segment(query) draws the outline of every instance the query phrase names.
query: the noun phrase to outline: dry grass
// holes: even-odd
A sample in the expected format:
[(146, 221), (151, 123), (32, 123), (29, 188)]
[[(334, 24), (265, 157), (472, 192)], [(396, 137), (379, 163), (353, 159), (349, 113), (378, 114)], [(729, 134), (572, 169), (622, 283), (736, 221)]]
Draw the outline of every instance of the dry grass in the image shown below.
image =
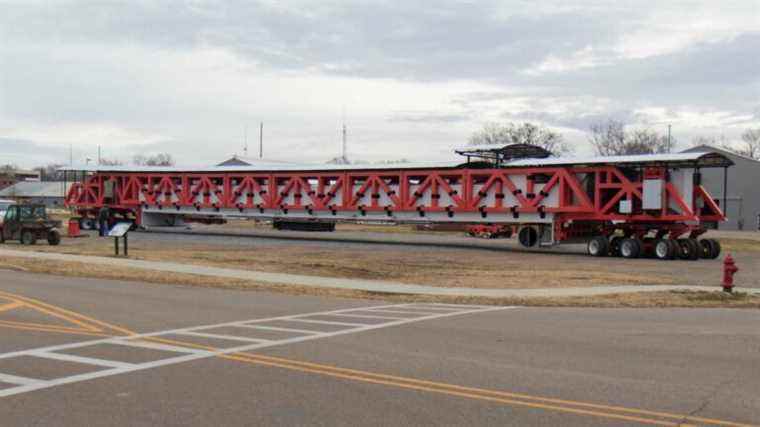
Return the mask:
[(741, 238), (723, 238), (719, 240), (721, 245), (724, 251), (739, 252), (760, 252), (760, 240)]
[(753, 296), (742, 293), (728, 294), (717, 292), (684, 292), (680, 291), (615, 294), (584, 297), (538, 298), (498, 298), (407, 295), (323, 288), (316, 288), (291, 285), (266, 284), (253, 281), (209, 277), (186, 274), (158, 272), (137, 269), (112, 267), (73, 262), (49, 261), (42, 263), (38, 261), (24, 258), (8, 258), (0, 260), (0, 269), (49, 274), (72, 277), (82, 277), (129, 281), (137, 281), (162, 285), (174, 285), (243, 290), (269, 291), (293, 295), (306, 295), (345, 298), (355, 298), (396, 302), (430, 302), (493, 305), (513, 305), (551, 307), (644, 308), (659, 308), (674, 307), (697, 308), (727, 307), (734, 308), (760, 308), (760, 296)]
[[(508, 288), (581, 287), (605, 285), (675, 284), (676, 278), (649, 272), (631, 272), (615, 269), (600, 269), (595, 263), (577, 262), (577, 256), (569, 256), (569, 261), (562, 256), (551, 256), (543, 261), (531, 258), (548, 256), (523, 253), (515, 256), (497, 252), (458, 250), (431, 250), (424, 248), (404, 248), (356, 250), (355, 246), (337, 247), (321, 247), (299, 243), (261, 245), (253, 247), (228, 245), (147, 241), (134, 240), (130, 245), (130, 258), (151, 261), (165, 261), (207, 266), (259, 271), (374, 280), (383, 280), (443, 287)], [(65, 239), (60, 247), (40, 245), (31, 248), (12, 244), (13, 249), (100, 256), (113, 254), (112, 239), (91, 238)]]

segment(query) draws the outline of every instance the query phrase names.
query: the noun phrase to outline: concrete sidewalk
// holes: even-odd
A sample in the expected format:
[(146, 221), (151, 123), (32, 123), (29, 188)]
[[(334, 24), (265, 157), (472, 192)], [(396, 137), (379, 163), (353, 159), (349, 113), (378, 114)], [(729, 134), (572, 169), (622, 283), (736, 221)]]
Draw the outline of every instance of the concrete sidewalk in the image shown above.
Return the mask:
[[(586, 296), (620, 293), (629, 293), (680, 290), (705, 291), (720, 290), (716, 287), (677, 285), (648, 285), (602, 286), (578, 288), (508, 289), (486, 289), (455, 287), (437, 287), (396, 282), (314, 276), (231, 269), (174, 263), (137, 260), (122, 258), (87, 256), (66, 254), (23, 251), (0, 249), (0, 257), (18, 257), (45, 260), (79, 262), (102, 265), (205, 276), (247, 280), (269, 284), (292, 285), (319, 288), (332, 288), (395, 294), (504, 298)], [(760, 289), (742, 289), (741, 291), (760, 295)]]

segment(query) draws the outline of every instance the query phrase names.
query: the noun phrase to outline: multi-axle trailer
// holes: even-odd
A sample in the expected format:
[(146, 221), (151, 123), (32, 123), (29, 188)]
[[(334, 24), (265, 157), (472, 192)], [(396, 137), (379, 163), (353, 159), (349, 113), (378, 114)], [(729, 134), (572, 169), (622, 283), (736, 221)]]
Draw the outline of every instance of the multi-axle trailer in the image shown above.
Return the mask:
[(296, 165), (282, 164), (196, 168), (97, 166), (67, 169), (80, 175), (65, 199), (68, 206), (76, 209), (86, 227), (104, 206), (114, 215), (128, 219), (143, 227), (180, 225), (189, 219), (238, 218), (270, 219), (277, 222), (333, 225), (337, 222), (449, 223), (514, 226), (520, 243), (526, 247), (550, 246), (563, 242), (585, 242), (592, 256), (618, 255), (629, 258), (650, 255), (661, 259), (684, 258), (716, 258), (721, 246), (714, 239), (698, 239), (707, 229), (726, 219), (718, 201), (713, 199), (701, 184), (701, 169), (714, 167), (727, 168), (733, 164), (726, 156), (712, 152), (580, 158), (558, 158), (535, 146), (515, 145), (504, 147), (473, 147), (456, 151), (467, 158), (465, 162), (388, 165)]

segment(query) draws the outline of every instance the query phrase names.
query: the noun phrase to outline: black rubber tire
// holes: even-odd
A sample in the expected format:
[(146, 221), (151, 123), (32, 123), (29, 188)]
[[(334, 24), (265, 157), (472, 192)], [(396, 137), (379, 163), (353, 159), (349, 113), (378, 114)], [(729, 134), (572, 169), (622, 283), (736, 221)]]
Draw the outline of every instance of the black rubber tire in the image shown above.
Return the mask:
[(678, 240), (679, 248), (679, 258), (685, 260), (695, 260), (699, 258), (700, 249), (698, 244), (695, 239), (683, 238)]
[(720, 244), (718, 240), (714, 239), (706, 239), (712, 241), (712, 250), (710, 255), (710, 259), (715, 259), (719, 257), (721, 253), (722, 249)]
[(620, 244), (624, 238), (621, 236), (616, 236), (611, 239), (610, 240), (609, 248), (610, 254), (610, 256), (619, 257), (621, 256), (620, 251)]
[(61, 233), (56, 230), (51, 230), (48, 232), (47, 239), (48, 243), (52, 246), (56, 246), (60, 244), (61, 240)]
[(534, 247), (538, 242), (539, 237), (538, 231), (535, 227), (527, 226), (521, 229), (518, 234), (518, 240), (520, 244), (524, 247), (529, 248)]
[(25, 245), (35, 245), (37, 240), (37, 235), (36, 237), (35, 233), (30, 230), (22, 230), (20, 238), (20, 242)]
[(595, 236), (590, 239), (587, 245), (587, 250), (589, 255), (597, 257), (603, 257), (609, 255), (609, 241), (606, 236)]
[(698, 239), (690, 238), (688, 239), (687, 239), (690, 245), (692, 246), (693, 250), (689, 259), (690, 260), (694, 261), (699, 259), (700, 257), (700, 247)]
[(664, 260), (672, 260), (674, 255), (675, 249), (675, 245), (672, 244), (670, 240), (666, 239), (659, 239), (654, 242), (653, 254), (657, 259)]
[(91, 218), (84, 217), (86, 218), (80, 218), (79, 223), (80, 221), (80, 229), (83, 230), (96, 230), (97, 228), (97, 222)]
[(672, 239), (667, 239), (667, 241), (671, 247), (671, 258), (669, 259), (673, 260), (678, 258), (679, 250), (679, 246), (678, 242)]
[(713, 251), (713, 241), (710, 239), (700, 239), (699, 242), (699, 250), (700, 258), (705, 259), (710, 259)]
[(620, 248), (621, 257), (631, 259), (638, 258), (641, 254), (642, 248), (642, 244), (640, 240), (633, 238), (626, 238), (621, 241)]

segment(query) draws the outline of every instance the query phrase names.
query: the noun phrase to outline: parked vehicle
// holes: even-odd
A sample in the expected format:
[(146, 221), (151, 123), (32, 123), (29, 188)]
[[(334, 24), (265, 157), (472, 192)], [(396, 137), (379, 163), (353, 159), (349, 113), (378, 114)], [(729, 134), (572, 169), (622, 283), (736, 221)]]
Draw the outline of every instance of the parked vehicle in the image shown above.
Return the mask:
[(40, 239), (46, 239), (50, 245), (58, 245), (61, 240), (61, 235), (59, 229), (61, 226), (61, 221), (52, 220), (48, 218), (45, 206), (28, 204), (16, 205), (9, 205), (0, 223), (0, 243), (4, 243), (7, 240), (17, 240), (26, 245), (33, 245)]

